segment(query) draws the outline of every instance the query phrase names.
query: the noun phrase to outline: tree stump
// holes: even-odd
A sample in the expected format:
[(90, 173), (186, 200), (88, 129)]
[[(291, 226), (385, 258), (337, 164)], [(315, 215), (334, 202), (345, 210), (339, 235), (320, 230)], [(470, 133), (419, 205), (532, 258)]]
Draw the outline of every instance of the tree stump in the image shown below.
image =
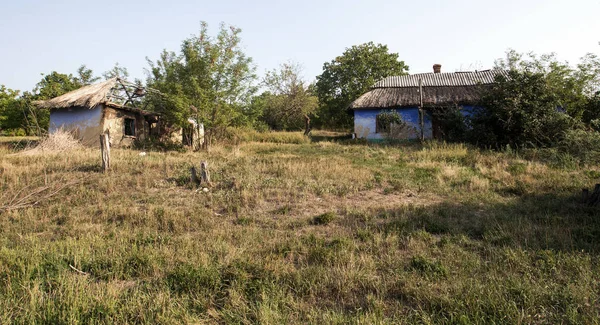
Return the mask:
[(201, 184), (204, 184), (204, 186), (209, 186), (211, 185), (210, 174), (208, 168), (208, 164), (206, 161), (202, 161), (201, 164)]
[(201, 182), (197, 175), (197, 171), (195, 167), (191, 167), (190, 170), (191, 175), (190, 180), (192, 184), (193, 185), (197, 186), (200, 185)]
[(101, 152), (102, 166), (102, 170), (105, 174), (110, 168), (110, 146), (109, 135), (106, 133), (104, 133), (100, 135), (100, 146)]
[(596, 184), (594, 189), (592, 193), (587, 189), (583, 189), (582, 192), (582, 203), (586, 204), (588, 206), (596, 206), (600, 205), (600, 184)]
[(190, 180), (193, 185), (198, 186), (200, 185), (205, 187), (209, 187), (211, 185), (210, 174), (208, 168), (208, 164), (206, 161), (202, 161), (200, 167), (200, 175), (198, 175), (198, 171), (194, 165), (190, 169)]

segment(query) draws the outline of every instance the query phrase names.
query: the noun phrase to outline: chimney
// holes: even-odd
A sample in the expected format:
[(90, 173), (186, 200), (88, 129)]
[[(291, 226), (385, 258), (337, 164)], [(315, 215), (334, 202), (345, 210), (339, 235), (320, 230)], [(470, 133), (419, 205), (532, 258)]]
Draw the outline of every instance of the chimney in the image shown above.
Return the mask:
[(435, 64), (434, 63), (433, 68), (434, 73), (441, 73), (441, 64)]

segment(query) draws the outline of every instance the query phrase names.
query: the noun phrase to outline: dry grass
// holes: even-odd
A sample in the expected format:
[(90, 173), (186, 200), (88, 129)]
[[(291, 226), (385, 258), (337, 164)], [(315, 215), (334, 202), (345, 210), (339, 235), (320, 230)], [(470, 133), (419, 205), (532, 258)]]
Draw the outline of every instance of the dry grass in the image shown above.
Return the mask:
[(17, 154), (25, 155), (48, 154), (55, 154), (64, 153), (70, 151), (81, 150), (85, 147), (69, 132), (61, 129), (51, 133), (35, 142), (35, 146), (29, 149), (20, 152)]
[[(112, 150), (112, 172), (100, 174), (98, 150), (77, 149), (66, 154), (5, 155), (13, 151), (0, 148), (0, 198), (10, 198), (33, 189), (76, 182), (38, 204), (0, 212), (0, 323), (105, 324), (154, 323), (224, 323), (431, 324), (595, 323), (599, 316), (599, 211), (578, 204), (577, 191), (594, 183), (600, 173), (596, 168), (562, 170), (502, 153), (480, 152), (463, 146), (435, 144), (405, 147), (375, 146), (328, 142), (291, 144), (252, 142), (214, 148), (210, 153), (150, 153), (140, 157), (136, 151)], [(210, 162), (213, 186), (207, 194), (187, 184), (189, 167), (203, 160)]]

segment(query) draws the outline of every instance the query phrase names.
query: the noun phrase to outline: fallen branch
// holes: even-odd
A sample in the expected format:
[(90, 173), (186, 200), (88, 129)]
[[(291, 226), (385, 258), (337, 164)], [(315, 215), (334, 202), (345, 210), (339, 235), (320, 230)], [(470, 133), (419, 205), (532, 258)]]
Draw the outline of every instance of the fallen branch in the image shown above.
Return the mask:
[(29, 187), (27, 186), (20, 190), (6, 203), (0, 205), (0, 212), (21, 209), (35, 206), (42, 202), (51, 198), (64, 189), (70, 186), (80, 183), (80, 179), (72, 182), (61, 183), (56, 186), (42, 186), (32, 190), (23, 195)]
[(86, 275), (85, 276), (89, 275), (89, 273), (82, 271), (76, 268), (70, 264), (69, 263), (69, 267), (76, 272), (82, 275)]

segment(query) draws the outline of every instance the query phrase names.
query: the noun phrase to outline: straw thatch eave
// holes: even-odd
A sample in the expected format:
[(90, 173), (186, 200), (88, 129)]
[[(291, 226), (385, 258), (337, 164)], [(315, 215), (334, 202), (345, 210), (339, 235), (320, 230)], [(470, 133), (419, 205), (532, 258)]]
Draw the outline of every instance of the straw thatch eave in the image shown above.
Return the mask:
[(108, 95), (118, 82), (118, 78), (112, 78), (103, 82), (91, 85), (85, 86), (49, 100), (33, 102), (38, 108), (51, 109), (75, 107), (83, 107), (91, 109), (95, 107), (99, 104), (103, 104), (108, 102)]
[[(354, 110), (363, 109), (391, 108), (397, 107), (420, 106), (420, 96), (418, 87), (404, 87), (402, 88), (375, 88), (360, 97), (351, 104), (349, 108)], [(423, 106), (438, 107), (460, 104), (476, 104), (481, 97), (482, 91), (487, 85), (479, 85), (477, 86), (453, 86), (431, 87), (423, 87)]]

